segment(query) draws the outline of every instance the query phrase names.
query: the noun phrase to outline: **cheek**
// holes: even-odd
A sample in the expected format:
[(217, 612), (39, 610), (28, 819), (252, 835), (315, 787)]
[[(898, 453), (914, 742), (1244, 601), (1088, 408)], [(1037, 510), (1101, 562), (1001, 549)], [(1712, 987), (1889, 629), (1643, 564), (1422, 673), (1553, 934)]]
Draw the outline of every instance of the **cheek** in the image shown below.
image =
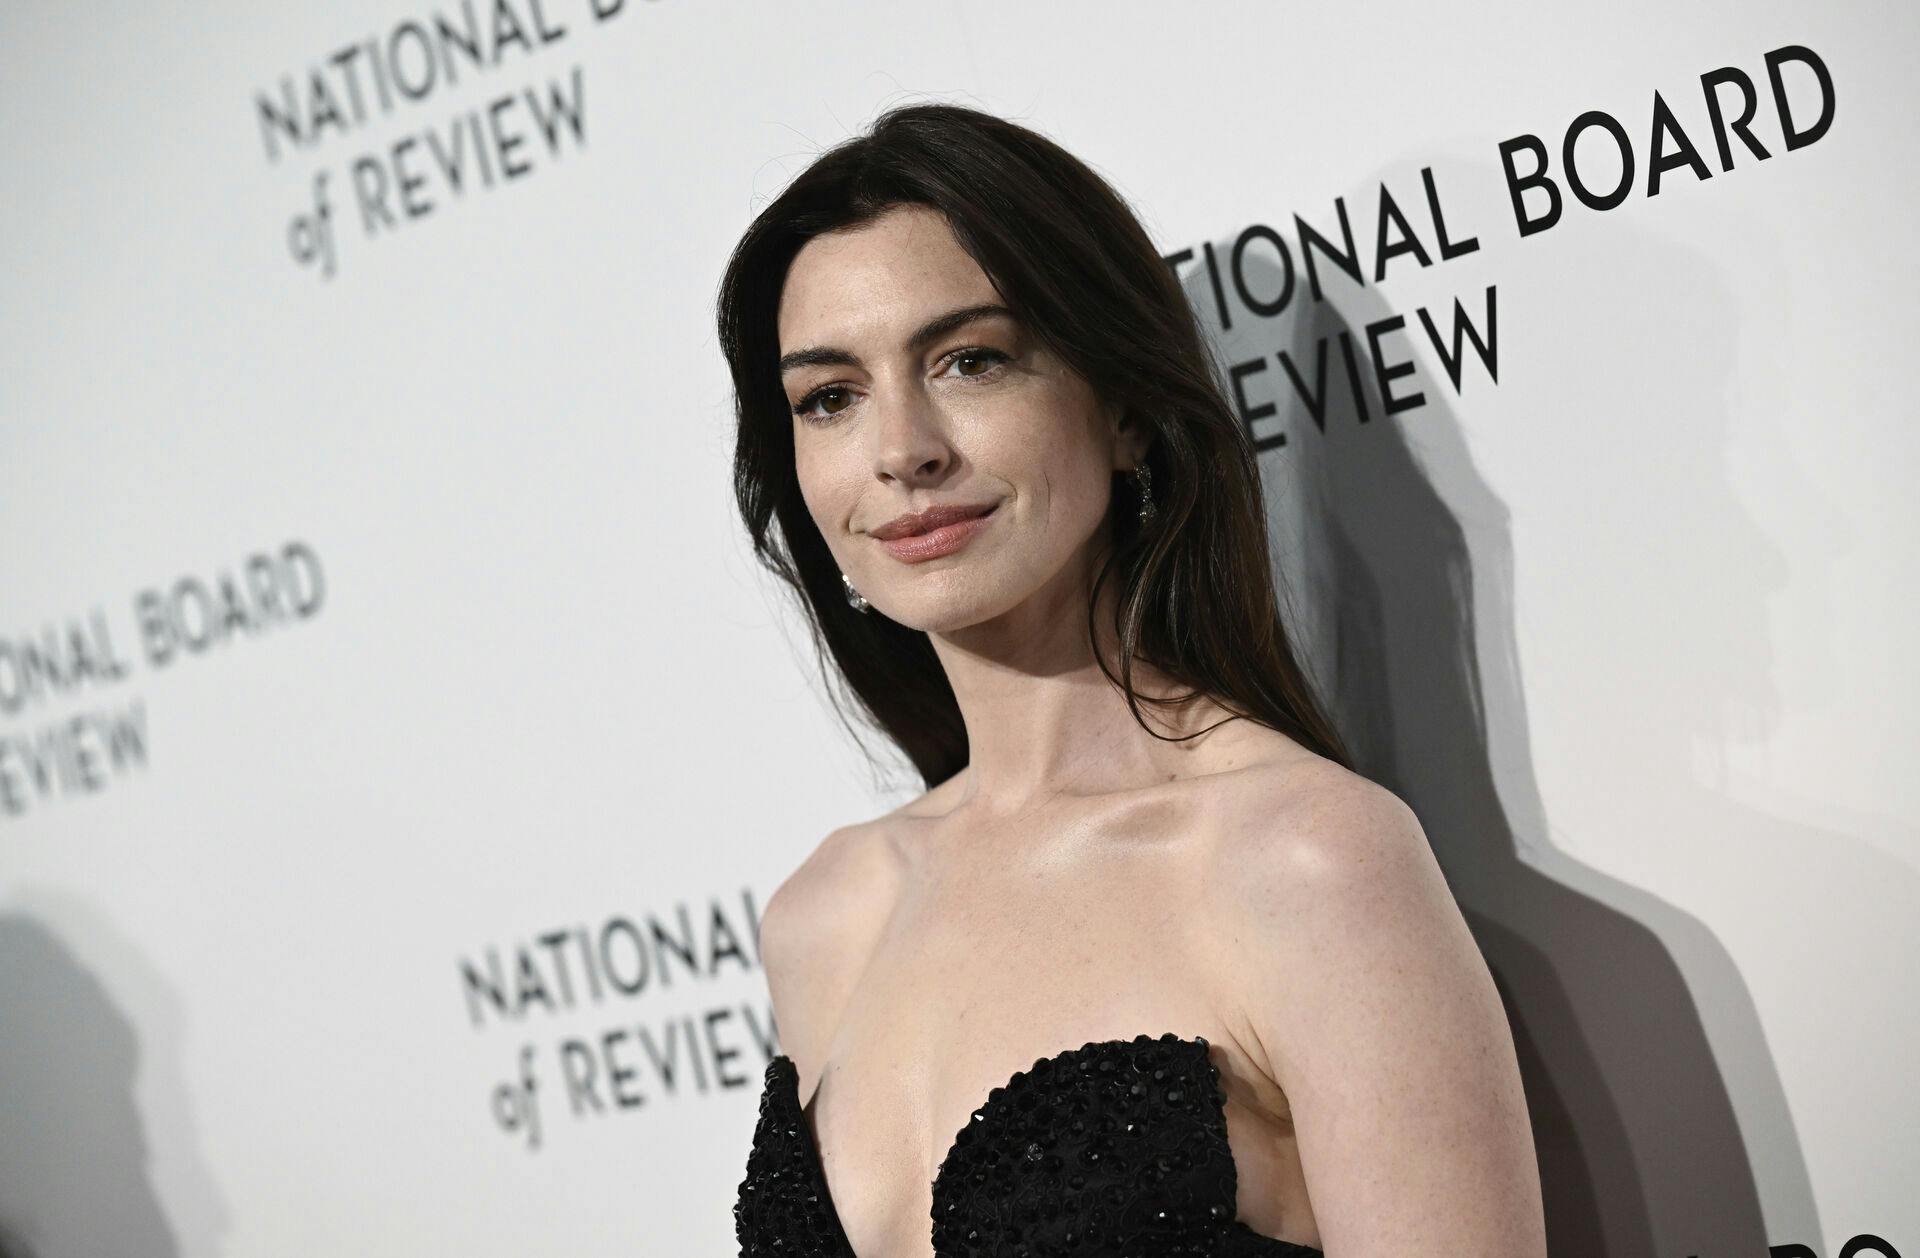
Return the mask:
[(817, 523), (824, 524), (827, 518), (828, 488), (817, 459), (811, 459), (806, 453), (797, 452), (795, 465), (796, 475), (803, 500), (809, 513)]
[(831, 459), (822, 457), (818, 450), (796, 449), (796, 473), (803, 499), (810, 514), (825, 536), (831, 539), (844, 530), (851, 508), (846, 469), (835, 464)]
[(1100, 514), (1105, 510), (1111, 486), (1107, 455), (1089, 440), (1062, 435), (1035, 452), (1033, 469), (1051, 502), (1051, 512), (1062, 525)]

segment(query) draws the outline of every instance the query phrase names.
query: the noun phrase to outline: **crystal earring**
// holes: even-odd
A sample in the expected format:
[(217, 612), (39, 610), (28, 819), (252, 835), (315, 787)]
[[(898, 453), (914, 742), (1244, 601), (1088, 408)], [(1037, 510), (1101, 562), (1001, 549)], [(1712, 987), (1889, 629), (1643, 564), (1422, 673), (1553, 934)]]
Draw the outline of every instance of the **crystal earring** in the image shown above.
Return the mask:
[(1155, 516), (1157, 509), (1152, 496), (1150, 468), (1144, 458), (1131, 472), (1140, 501), (1139, 510), (1139, 521), (1143, 529), (1150, 526)]
[(849, 605), (858, 611), (864, 613), (870, 611), (871, 603), (853, 585), (850, 578), (842, 571), (842, 579)]

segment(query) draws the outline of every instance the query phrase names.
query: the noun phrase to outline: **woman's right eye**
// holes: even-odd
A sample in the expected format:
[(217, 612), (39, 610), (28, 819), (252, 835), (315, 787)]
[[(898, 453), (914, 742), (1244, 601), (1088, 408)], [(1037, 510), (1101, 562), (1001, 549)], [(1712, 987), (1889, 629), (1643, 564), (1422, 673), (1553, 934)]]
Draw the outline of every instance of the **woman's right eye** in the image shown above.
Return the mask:
[(827, 397), (837, 394), (846, 394), (846, 390), (838, 386), (826, 386), (809, 392), (793, 405), (793, 414), (812, 423), (836, 415), (839, 411), (828, 411), (817, 417), (809, 414), (815, 403)]

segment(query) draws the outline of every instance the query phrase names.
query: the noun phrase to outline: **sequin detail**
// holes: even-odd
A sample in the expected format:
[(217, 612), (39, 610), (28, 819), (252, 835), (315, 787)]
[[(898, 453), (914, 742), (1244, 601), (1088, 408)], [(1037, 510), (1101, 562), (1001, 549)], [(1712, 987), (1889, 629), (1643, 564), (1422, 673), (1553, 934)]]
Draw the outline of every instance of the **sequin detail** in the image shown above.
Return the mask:
[[(1322, 1250), (1260, 1235), (1234, 1217), (1237, 1176), (1227, 1137), (1222, 1086), (1204, 1038), (1184, 1039), (1169, 1034), (1092, 1042), (1036, 1061), (990, 1093), (959, 1131), (936, 1173), (932, 1191), (932, 1246), (938, 1258), (1322, 1258)], [(733, 1214), (742, 1258), (856, 1258), (835, 1210), (798, 1096), (796, 1067), (779, 1054), (767, 1066), (754, 1139)]]

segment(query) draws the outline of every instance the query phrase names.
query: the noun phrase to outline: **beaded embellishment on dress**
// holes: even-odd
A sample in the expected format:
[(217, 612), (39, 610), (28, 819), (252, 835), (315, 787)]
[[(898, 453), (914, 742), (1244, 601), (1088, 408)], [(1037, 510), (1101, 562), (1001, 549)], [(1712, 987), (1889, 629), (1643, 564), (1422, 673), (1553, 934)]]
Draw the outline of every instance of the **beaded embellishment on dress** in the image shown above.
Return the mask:
[[(957, 1135), (934, 1176), (930, 1227), (937, 1258), (1175, 1258), (1325, 1258), (1321, 1250), (1261, 1235), (1234, 1218), (1237, 1175), (1228, 1144), (1222, 1087), (1204, 1038), (1183, 1039), (1171, 1034), (1092, 1042), (1042, 1059), (991, 1091)], [(768, 1063), (753, 1143), (734, 1211), (741, 1258), (854, 1258), (829, 1192), (797, 1092), (797, 1068), (784, 1054)]]

